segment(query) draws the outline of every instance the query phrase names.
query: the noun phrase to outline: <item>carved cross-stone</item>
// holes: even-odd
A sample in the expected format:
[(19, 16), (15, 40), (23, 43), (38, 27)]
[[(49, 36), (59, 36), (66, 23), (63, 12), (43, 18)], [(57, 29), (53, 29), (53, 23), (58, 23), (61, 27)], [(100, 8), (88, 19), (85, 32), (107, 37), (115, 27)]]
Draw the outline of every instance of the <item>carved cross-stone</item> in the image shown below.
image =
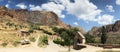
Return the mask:
[(81, 44), (85, 44), (85, 38), (82, 33), (78, 32), (78, 35), (77, 33), (74, 39), (74, 43), (73, 48), (75, 49), (79, 49), (78, 44), (78, 43)]

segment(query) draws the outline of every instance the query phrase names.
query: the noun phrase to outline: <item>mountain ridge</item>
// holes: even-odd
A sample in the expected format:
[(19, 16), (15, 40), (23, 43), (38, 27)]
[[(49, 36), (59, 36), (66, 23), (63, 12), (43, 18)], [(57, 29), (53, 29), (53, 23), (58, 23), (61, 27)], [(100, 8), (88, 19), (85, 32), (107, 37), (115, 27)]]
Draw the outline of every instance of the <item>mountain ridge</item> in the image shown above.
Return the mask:
[(56, 25), (66, 27), (69, 25), (63, 23), (59, 18), (60, 17), (56, 16), (58, 15), (53, 12), (49, 11), (29, 11), (25, 9), (9, 9), (3, 6), (0, 6), (0, 18), (7, 16), (11, 17), (11, 19), (18, 19), (25, 22), (35, 23), (39, 23), (43, 25), (50, 25), (48, 26)]
[[(120, 32), (120, 20), (119, 20), (117, 21), (113, 24), (104, 25), (105, 28), (106, 26), (106, 31), (109, 35), (110, 33), (113, 34), (117, 34), (115, 33), (119, 34), (120, 34), (120, 33), (117, 32)], [(89, 32), (88, 30), (88, 34), (95, 35), (99, 35), (101, 33), (102, 27), (93, 27)]]

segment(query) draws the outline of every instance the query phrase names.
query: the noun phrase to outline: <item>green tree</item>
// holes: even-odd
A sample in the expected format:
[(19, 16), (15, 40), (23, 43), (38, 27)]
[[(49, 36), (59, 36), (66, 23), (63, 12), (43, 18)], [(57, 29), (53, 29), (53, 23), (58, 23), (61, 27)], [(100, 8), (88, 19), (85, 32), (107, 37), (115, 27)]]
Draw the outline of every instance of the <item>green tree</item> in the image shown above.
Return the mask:
[(106, 43), (107, 36), (106, 33), (106, 27), (103, 26), (102, 28), (101, 35), (101, 43), (104, 44)]
[(95, 43), (95, 41), (94, 36), (90, 35), (91, 34), (86, 34), (84, 35), (86, 39), (86, 43)]
[(51, 27), (54, 32), (58, 32), (58, 28), (56, 27)]
[[(73, 44), (74, 38), (77, 33), (79, 30), (79, 28), (73, 27), (75, 28), (65, 29), (67, 28), (62, 28), (52, 27), (52, 28), (54, 31), (55, 32), (65, 41), (60, 41), (60, 43), (58, 44), (65, 45), (69, 46)], [(58, 42), (59, 42), (59, 41), (58, 40)]]

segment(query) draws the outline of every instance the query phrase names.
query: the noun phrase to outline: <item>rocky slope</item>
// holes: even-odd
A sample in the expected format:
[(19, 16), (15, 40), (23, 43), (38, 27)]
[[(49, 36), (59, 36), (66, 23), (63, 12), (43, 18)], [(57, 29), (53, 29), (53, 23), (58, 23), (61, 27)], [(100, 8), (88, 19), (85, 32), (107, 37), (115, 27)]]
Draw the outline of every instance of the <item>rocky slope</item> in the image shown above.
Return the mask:
[[(120, 20), (116, 21), (114, 24), (104, 25), (105, 28), (106, 26), (106, 33), (107, 37), (106, 44), (120, 44)], [(95, 42), (100, 43), (101, 39), (101, 35), (102, 27), (94, 27), (87, 33), (93, 36), (95, 40)]]
[[(106, 32), (109, 34), (119, 34), (120, 36), (120, 20), (117, 21), (113, 24), (105, 25), (106, 29)], [(93, 27), (88, 33), (92, 35), (99, 35), (101, 32), (102, 27)]]
[(5, 22), (6, 21), (11, 22), (12, 21), (20, 23), (38, 23), (44, 25), (56, 25), (66, 27), (67, 25), (62, 22), (54, 12), (48, 11), (30, 11), (19, 9), (9, 9), (5, 7), (1, 6), (0, 7), (0, 22)]

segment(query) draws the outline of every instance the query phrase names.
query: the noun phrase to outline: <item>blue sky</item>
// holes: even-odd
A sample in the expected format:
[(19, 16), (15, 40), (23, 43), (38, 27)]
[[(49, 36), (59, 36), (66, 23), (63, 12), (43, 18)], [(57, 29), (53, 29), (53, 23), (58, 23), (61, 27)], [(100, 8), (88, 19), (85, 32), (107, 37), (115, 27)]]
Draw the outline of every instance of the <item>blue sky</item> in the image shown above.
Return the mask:
[(0, 6), (5, 6), (10, 9), (27, 9), (31, 11), (35, 11), (35, 10), (39, 11), (43, 10), (47, 11), (51, 11), (55, 12), (64, 23), (69, 24), (73, 26), (79, 26), (83, 28), (87, 31), (91, 29), (94, 26), (100, 26), (104, 25), (111, 24), (120, 19), (120, 0), (0, 0)]

